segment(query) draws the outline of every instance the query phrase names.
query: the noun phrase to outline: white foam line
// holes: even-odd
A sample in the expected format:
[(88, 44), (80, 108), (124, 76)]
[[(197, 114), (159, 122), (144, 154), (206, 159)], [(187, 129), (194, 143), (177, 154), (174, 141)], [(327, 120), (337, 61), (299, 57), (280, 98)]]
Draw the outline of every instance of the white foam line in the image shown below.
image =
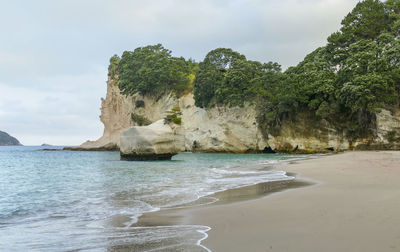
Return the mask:
[[(185, 227), (204, 228), (206, 230), (196, 229), (196, 233), (197, 232), (204, 235), (203, 238), (199, 239), (196, 244), (198, 246), (203, 248), (208, 252), (212, 252), (212, 251), (200, 243), (204, 240), (208, 238), (208, 236), (207, 232), (211, 230), (211, 227), (207, 226), (191, 225), (173, 225), (171, 226), (161, 226), (143, 227), (133, 227), (131, 228), (135, 230), (142, 229), (146, 229), (161, 228), (170, 227), (174, 228)], [(156, 249), (146, 250), (146, 252), (155, 251), (159, 250), (161, 248), (154, 248)]]
[[(186, 203), (181, 204), (183, 205), (173, 206), (163, 208), (164, 210), (167, 209), (181, 209), (193, 207), (204, 206), (212, 204), (218, 201), (220, 199), (213, 197), (211, 197), (209, 196), (215, 193), (211, 193), (211, 194), (203, 196), (199, 196), (196, 200)], [(204, 203), (192, 205), (189, 205), (197, 200), (201, 199), (199, 198), (207, 198), (212, 199), (212, 201)], [(186, 205), (187, 203), (188, 205)]]
[(204, 237), (202, 239), (198, 240), (197, 245), (203, 248), (208, 252), (212, 252), (212, 251), (200, 243), (204, 240), (208, 238), (208, 236), (207, 232), (211, 230), (211, 227), (205, 226), (201, 226), (206, 228), (206, 230), (195, 230), (198, 232), (204, 235)]

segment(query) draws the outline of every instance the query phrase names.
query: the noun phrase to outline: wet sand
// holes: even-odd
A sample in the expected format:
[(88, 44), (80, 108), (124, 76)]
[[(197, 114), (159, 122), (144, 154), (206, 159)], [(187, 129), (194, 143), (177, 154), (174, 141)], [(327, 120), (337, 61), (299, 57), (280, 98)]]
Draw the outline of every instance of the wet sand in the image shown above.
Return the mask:
[[(190, 225), (194, 224), (192, 218), (192, 210), (206, 208), (209, 206), (216, 206), (235, 203), (243, 201), (247, 201), (261, 198), (273, 193), (282, 192), (286, 190), (304, 187), (305, 186), (309, 186), (315, 184), (312, 182), (304, 181), (296, 179), (297, 180), (285, 181), (278, 181), (262, 183), (249, 186), (226, 190), (200, 199), (191, 203), (169, 209), (163, 209), (159, 211), (146, 213), (139, 218), (137, 223), (133, 224), (132, 227), (170, 226), (179, 225)], [(122, 226), (128, 221), (126, 220), (117, 222)], [(297, 174), (287, 174), (294, 177)], [(114, 223), (114, 227), (119, 225)]]
[(297, 174), (297, 179), (311, 182), (315, 184), (271, 194), (265, 197), (227, 203), (163, 212), (163, 220), (169, 219), (176, 223), (204, 225), (211, 227), (206, 240), (201, 243), (213, 251), (348, 251), (400, 251), (400, 152), (350, 152), (302, 161), (282, 167), (277, 168)]

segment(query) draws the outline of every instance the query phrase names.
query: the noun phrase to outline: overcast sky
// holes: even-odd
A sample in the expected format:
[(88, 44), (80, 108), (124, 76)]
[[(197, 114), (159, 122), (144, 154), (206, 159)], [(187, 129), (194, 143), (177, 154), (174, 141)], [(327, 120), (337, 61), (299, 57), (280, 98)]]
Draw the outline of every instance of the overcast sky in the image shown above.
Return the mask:
[(341, 20), (354, 7), (358, 0), (161, 0), (25, 0), (12, 1), (0, 0), (1, 5), (0, 26), (0, 130), (5, 131), (19, 139), (25, 145), (39, 145), (43, 143), (58, 145), (78, 145), (89, 139), (94, 140), (103, 134), (103, 126), (99, 119), (100, 111), (100, 98), (106, 95), (107, 68), (110, 57), (114, 54), (121, 55), (124, 50), (132, 50), (140, 46), (161, 43), (173, 52), (174, 56), (190, 57), (198, 61), (202, 60), (208, 51), (220, 47), (228, 47), (240, 52), (250, 59), (263, 62), (274, 61), (280, 63), (284, 68), (295, 65), (316, 48), (325, 44), (327, 36), (339, 29)]

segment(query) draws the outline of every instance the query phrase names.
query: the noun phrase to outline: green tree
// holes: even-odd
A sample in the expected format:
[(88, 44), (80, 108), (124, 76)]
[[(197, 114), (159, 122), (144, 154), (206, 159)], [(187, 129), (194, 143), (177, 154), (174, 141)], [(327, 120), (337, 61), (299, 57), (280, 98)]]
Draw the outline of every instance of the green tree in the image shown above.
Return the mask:
[(376, 38), (388, 28), (389, 18), (383, 3), (378, 0), (366, 0), (358, 3), (356, 6), (341, 22), (342, 26), (339, 32), (333, 33), (328, 39), (328, 43), (327, 48), (330, 52), (332, 57), (331, 60), (340, 66), (340, 62), (345, 58), (349, 56), (348, 50), (350, 45), (361, 39), (372, 40)]
[(262, 92), (266, 93), (264, 82), (276, 72), (280, 72), (280, 66), (276, 63), (261, 64), (260, 62), (246, 60), (245, 56), (238, 53), (230, 49), (223, 48), (219, 48), (208, 53), (203, 62), (200, 63), (196, 78), (194, 85), (194, 93), (197, 107), (209, 107), (218, 104), (225, 104), (231, 106), (243, 106), (244, 102), (255, 102)]
[(134, 50), (133, 52), (129, 51), (124, 52), (118, 65), (119, 81), (119, 88), (123, 94), (131, 95), (138, 92), (144, 95), (148, 94), (155, 95), (161, 95), (170, 90), (177, 90), (181, 91), (190, 84), (190, 64), (183, 58), (172, 57), (171, 52), (160, 44), (152, 46), (140, 47)]
[(399, 37), (400, 35), (400, 0), (388, 0), (385, 2), (385, 6), (386, 10), (389, 14), (389, 19), (391, 28), (390, 30), (395, 37)]
[(120, 58), (118, 55), (115, 55), (110, 58), (110, 63), (108, 69), (108, 75), (112, 78), (114, 78), (117, 73), (118, 73), (117, 69), (121, 59)]
[(235, 61), (232, 68), (226, 72), (224, 81), (216, 88), (216, 92), (217, 102), (230, 105), (231, 106), (242, 106), (245, 100), (246, 101), (252, 100), (255, 94), (254, 91), (257, 78), (261, 77), (263, 73), (262, 65), (260, 62), (252, 61), (241, 60), (239, 61)]
[(219, 48), (209, 52), (206, 56), (204, 60), (200, 63), (194, 84), (194, 93), (196, 104), (196, 106), (202, 107), (206, 107), (214, 105), (217, 101), (220, 102), (225, 100), (221, 97), (225, 95), (222, 91), (226, 76), (228, 72), (241, 62), (246, 60), (245, 56), (240, 54), (236, 52), (231, 49), (223, 48)]

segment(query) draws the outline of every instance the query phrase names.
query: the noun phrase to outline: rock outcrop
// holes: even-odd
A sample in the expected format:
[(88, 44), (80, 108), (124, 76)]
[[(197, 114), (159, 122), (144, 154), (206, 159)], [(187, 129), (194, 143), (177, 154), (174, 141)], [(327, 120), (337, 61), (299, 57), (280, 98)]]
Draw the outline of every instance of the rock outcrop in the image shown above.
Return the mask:
[(258, 126), (256, 118), (256, 112), (254, 106), (248, 104), (243, 107), (235, 107), (219, 106), (212, 108), (206, 110), (195, 106), (193, 95), (189, 94), (180, 98), (179, 103), (182, 113), (182, 125), (184, 129), (185, 139), (185, 148), (187, 151), (204, 152), (230, 152), (234, 153), (257, 152), (263, 151), (268, 145), (263, 135)]
[(121, 159), (126, 160), (169, 160), (172, 156), (184, 151), (185, 151), (184, 142), (184, 136), (181, 127), (173, 124), (174, 123), (168, 124), (164, 123), (164, 120), (160, 120), (148, 126), (135, 126), (122, 131), (120, 135), (120, 147)]
[(0, 146), (20, 146), (22, 145), (16, 138), (11, 136), (7, 133), (2, 131), (0, 131)]
[(375, 129), (375, 136), (371, 136), (367, 138), (354, 140), (346, 138), (343, 132), (338, 131), (325, 120), (316, 121), (316, 120), (301, 114), (297, 118), (295, 122), (286, 122), (282, 127), (278, 135), (274, 136), (269, 135), (268, 142), (272, 149), (283, 152), (321, 152), (351, 150), (388, 150), (386, 149), (396, 150), (400, 149), (400, 110), (396, 109), (392, 112), (383, 108), (376, 116)]
[(183, 146), (183, 151), (212, 152), (230, 152), (234, 153), (257, 152), (264, 150), (268, 145), (258, 127), (256, 120), (256, 113), (253, 106), (247, 105), (243, 107), (230, 108), (225, 106), (206, 109), (199, 108), (194, 105), (194, 101), (193, 94), (190, 93), (179, 98), (172, 94), (165, 95), (161, 97), (153, 97), (137, 95), (129, 96), (122, 95), (113, 80), (109, 79), (107, 89), (107, 94), (106, 99), (102, 99), (101, 115), (100, 118), (104, 125), (104, 132), (102, 137), (96, 141), (88, 141), (77, 147), (70, 147), (67, 149), (82, 150), (115, 150), (119, 147), (121, 147), (120, 134), (123, 130), (139, 125), (136, 118), (141, 118), (152, 123), (164, 119), (173, 107), (179, 107), (181, 112), (182, 124), (180, 128), (181, 133), (184, 137)]
[[(89, 141), (74, 149), (83, 150), (114, 150), (123, 149), (128, 146), (127, 141), (134, 141), (132, 134), (144, 133), (148, 129), (152, 129), (155, 133), (162, 129), (161, 122), (168, 114), (173, 107), (179, 107), (182, 121), (179, 132), (184, 140), (178, 142), (183, 145), (176, 148), (182, 151), (205, 152), (229, 152), (233, 153), (262, 152), (266, 150), (274, 150), (284, 152), (318, 152), (339, 151), (351, 149), (400, 149), (400, 111), (383, 110), (376, 115), (376, 122), (375, 137), (354, 141), (346, 138), (343, 133), (336, 130), (324, 120), (314, 121), (306, 116), (299, 115), (295, 123), (286, 122), (280, 129), (279, 135), (272, 135), (261, 131), (256, 119), (256, 111), (254, 106), (247, 104), (243, 107), (237, 107), (219, 106), (207, 109), (203, 109), (195, 106), (193, 95), (190, 93), (178, 98), (172, 93), (160, 97), (142, 96), (137, 94), (132, 96), (122, 95), (113, 80), (109, 78), (108, 82), (106, 99), (102, 99), (101, 114), (100, 118), (104, 125), (104, 135), (96, 141)], [(147, 127), (134, 127), (155, 122), (158, 128), (154, 128), (153, 124)]]
[(120, 132), (132, 126), (139, 126), (132, 118), (133, 115), (138, 115), (152, 122), (165, 118), (165, 111), (170, 110), (177, 102), (175, 98), (169, 94), (158, 99), (151, 97), (137, 95), (131, 96), (126, 96), (120, 93), (118, 86), (113, 79), (109, 78), (107, 82), (107, 91), (106, 98), (101, 100), (101, 112), (100, 119), (104, 126), (103, 136), (95, 141), (88, 141), (77, 147), (73, 147), (68, 149), (91, 150), (118, 150), (120, 143)]

